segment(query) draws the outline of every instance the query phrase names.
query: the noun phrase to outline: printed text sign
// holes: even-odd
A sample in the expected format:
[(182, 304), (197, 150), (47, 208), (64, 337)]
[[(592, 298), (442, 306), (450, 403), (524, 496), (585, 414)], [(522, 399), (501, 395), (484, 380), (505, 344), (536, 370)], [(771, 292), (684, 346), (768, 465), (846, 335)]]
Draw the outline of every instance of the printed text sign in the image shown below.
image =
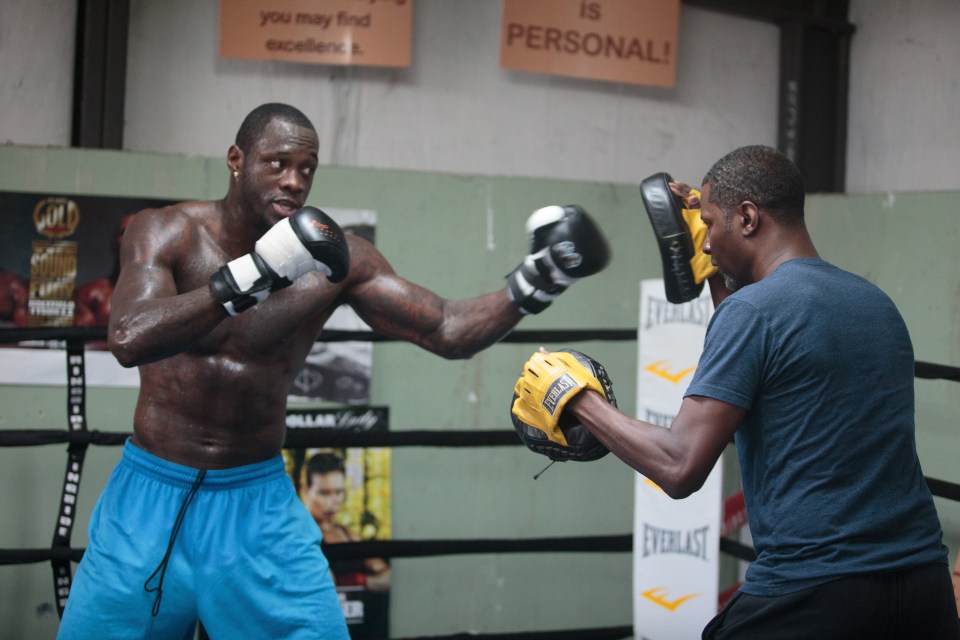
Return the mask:
[(548, 3), (525, 0), (504, 0), (501, 30), (501, 67), (566, 76), (669, 87), (674, 86), (676, 71), (676, 44), (679, 28), (680, 0), (552, 0)]
[(321, 64), (406, 67), (411, 63), (412, 0), (239, 0), (220, 0), (220, 55), (224, 57), (290, 61)]

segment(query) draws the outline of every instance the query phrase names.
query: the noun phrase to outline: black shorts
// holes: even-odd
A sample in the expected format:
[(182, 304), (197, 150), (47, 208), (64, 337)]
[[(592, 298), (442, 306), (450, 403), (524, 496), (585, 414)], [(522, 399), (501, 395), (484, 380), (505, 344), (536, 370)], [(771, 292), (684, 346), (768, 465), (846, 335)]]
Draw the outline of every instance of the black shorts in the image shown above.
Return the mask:
[(934, 564), (900, 571), (842, 578), (825, 584), (780, 596), (770, 597), (736, 593), (721, 612), (706, 626), (701, 637), (705, 640), (747, 639), (778, 640), (901, 640), (914, 638), (928, 640), (960, 640), (960, 624), (948, 568), (943, 564)]

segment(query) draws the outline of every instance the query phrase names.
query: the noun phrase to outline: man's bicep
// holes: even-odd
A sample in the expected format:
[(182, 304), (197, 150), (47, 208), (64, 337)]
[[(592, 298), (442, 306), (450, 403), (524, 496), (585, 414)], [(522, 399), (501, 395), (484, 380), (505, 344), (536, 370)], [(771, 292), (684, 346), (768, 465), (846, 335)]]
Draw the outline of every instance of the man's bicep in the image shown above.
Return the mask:
[(363, 285), (359, 290), (351, 292), (348, 296), (348, 301), (364, 321), (376, 331), (398, 338), (410, 340), (419, 343), (421, 339), (438, 328), (443, 319), (442, 300), (430, 291), (393, 274), (381, 274)]
[(746, 415), (746, 410), (740, 406), (705, 396), (691, 395), (684, 398), (677, 416), (671, 428), (684, 442), (692, 465), (708, 474), (726, 447), (733, 439), (735, 433)]

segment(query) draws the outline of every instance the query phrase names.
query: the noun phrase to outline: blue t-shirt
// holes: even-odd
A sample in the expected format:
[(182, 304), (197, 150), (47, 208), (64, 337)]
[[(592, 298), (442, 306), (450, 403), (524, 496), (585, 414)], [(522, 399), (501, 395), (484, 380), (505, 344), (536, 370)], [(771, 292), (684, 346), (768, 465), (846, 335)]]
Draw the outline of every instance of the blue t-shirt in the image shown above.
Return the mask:
[(771, 275), (732, 294), (717, 309), (708, 327), (703, 354), (686, 395), (707, 396), (748, 410), (735, 436), (750, 527), (758, 557), (748, 569), (742, 591), (756, 595), (779, 595), (848, 575), (897, 569), (947, 560), (940, 523), (917, 457), (914, 424), (914, 358), (911, 340), (902, 318), (892, 301), (872, 283), (818, 259), (806, 258), (787, 261)]

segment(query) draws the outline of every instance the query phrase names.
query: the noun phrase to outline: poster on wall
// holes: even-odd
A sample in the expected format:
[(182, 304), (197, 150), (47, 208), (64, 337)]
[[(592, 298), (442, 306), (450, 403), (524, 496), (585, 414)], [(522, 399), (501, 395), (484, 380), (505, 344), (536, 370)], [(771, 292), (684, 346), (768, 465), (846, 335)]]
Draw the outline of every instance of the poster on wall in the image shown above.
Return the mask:
[(509, 69), (572, 77), (665, 87), (673, 87), (676, 81), (677, 43), (679, 32), (680, 0), (554, 0), (548, 3), (525, 0), (504, 0), (501, 29), (500, 66)]
[[(390, 540), (392, 535), (390, 467), (390, 449), (371, 447), (283, 449), (283, 455), (287, 470), (305, 506), (321, 530), (324, 546), (363, 540)], [(381, 558), (331, 560), (330, 568), (351, 636), (355, 640), (389, 637), (389, 600), (391, 581), (391, 569), (388, 560)], [(389, 430), (389, 411), (387, 407), (359, 407), (343, 409), (290, 409), (287, 413), (287, 429), (321, 428), (344, 429), (360, 432)]]
[(0, 305), (0, 327), (34, 327), (107, 326), (113, 287), (119, 273), (119, 256), (120, 240), (132, 214), (142, 209), (170, 204), (168, 200), (51, 194), (0, 192)]
[[(718, 461), (701, 489), (683, 500), (673, 500), (654, 481), (635, 473), (634, 548), (634, 625), (636, 637), (657, 640), (699, 637), (703, 628), (717, 613), (719, 597), (719, 539), (721, 524), (722, 463)], [(698, 298), (683, 304), (674, 304), (667, 301), (663, 279), (641, 281), (638, 338), (637, 418), (666, 428), (672, 424), (698, 363), (707, 327), (713, 312), (713, 304), (708, 289)]]
[[(0, 191), (0, 330), (63, 327), (107, 327), (113, 290), (119, 273), (119, 249), (129, 218), (142, 209), (166, 206), (174, 201), (159, 199)], [(290, 401), (325, 400), (358, 406), (368, 402), (372, 364), (372, 343), (363, 340), (325, 343), (316, 343), (291, 387)], [(63, 386), (66, 377), (64, 341), (30, 340), (0, 343), (0, 384)], [(89, 386), (136, 388), (140, 385), (137, 370), (122, 368), (100, 340), (86, 344), (86, 381)], [(347, 234), (355, 234), (375, 242), (376, 211), (329, 208), (324, 210), (338, 221)], [(325, 329), (361, 331), (370, 329), (350, 308), (340, 308), (333, 314)]]
[(220, 0), (220, 57), (286, 61), (319, 64), (395, 67), (410, 67), (412, 39), (412, 0)]

